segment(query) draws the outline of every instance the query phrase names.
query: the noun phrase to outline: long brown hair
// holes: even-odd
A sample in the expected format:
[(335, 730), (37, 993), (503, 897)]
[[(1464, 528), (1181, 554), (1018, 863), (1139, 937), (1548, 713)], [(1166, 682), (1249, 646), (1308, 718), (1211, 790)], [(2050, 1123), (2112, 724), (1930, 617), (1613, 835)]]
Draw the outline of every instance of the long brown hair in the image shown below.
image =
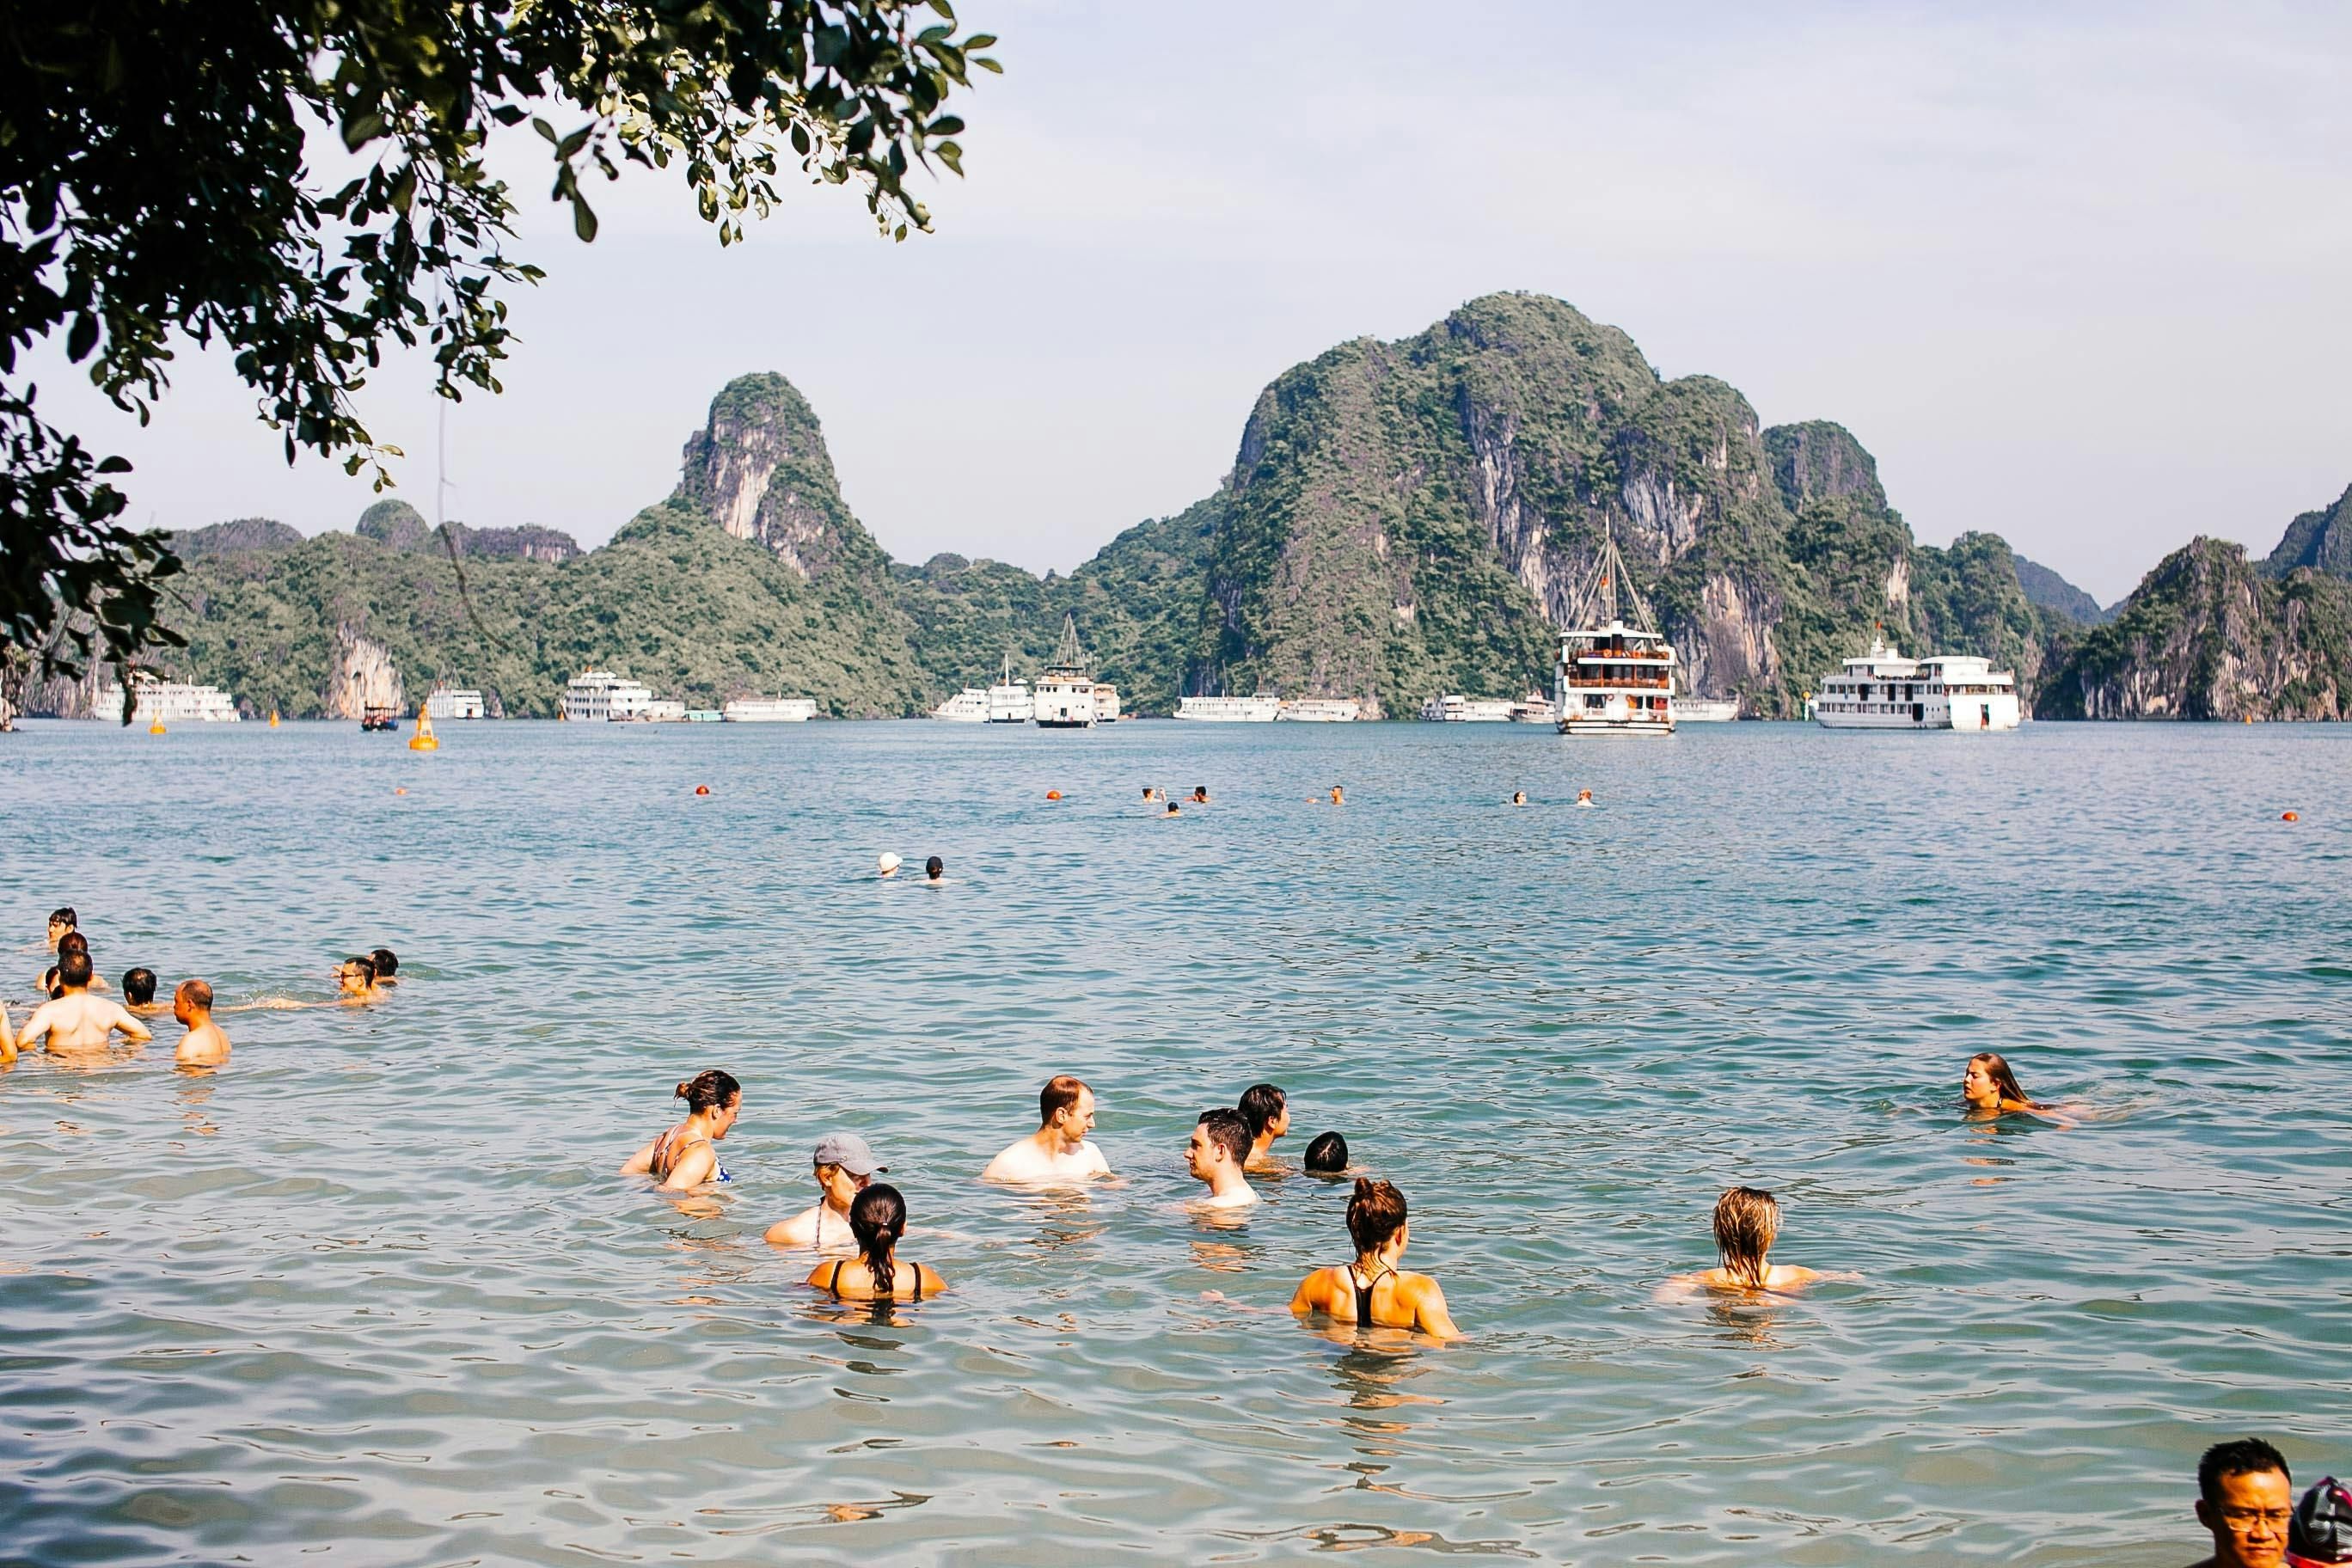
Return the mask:
[(902, 1195), (893, 1185), (877, 1183), (864, 1188), (852, 1202), (848, 1220), (862, 1258), (869, 1271), (877, 1298), (891, 1298), (895, 1289), (894, 1247), (905, 1230), (906, 1212)]
[(1360, 1257), (1375, 1253), (1407, 1223), (1407, 1205), (1403, 1194), (1388, 1181), (1358, 1177), (1346, 1213), (1346, 1223)]
[(2001, 1055), (1992, 1052), (1980, 1052), (1969, 1058), (1969, 1065), (1984, 1064), (2001, 1100), (2005, 1101), (2013, 1100), (2031, 1108), (2036, 1103), (2022, 1089), (2010, 1065)]
[(1713, 1214), (1713, 1233), (1725, 1271), (1745, 1286), (1762, 1289), (1769, 1277), (1768, 1254), (1780, 1228), (1780, 1211), (1775, 1195), (1768, 1190), (1738, 1185), (1726, 1190), (1719, 1198)]
[(675, 1095), (686, 1100), (692, 1114), (725, 1107), (740, 1094), (740, 1088), (737, 1079), (722, 1069), (706, 1069), (688, 1080), (681, 1081), (675, 1089)]

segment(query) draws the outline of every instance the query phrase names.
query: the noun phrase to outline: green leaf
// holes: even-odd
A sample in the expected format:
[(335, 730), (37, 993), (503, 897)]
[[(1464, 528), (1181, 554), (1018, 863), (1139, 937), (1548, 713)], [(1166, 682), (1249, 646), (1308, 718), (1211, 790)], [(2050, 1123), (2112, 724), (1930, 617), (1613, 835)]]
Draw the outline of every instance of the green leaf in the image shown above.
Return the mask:
[(79, 363), (89, 355), (95, 347), (99, 334), (99, 321), (95, 316), (87, 311), (77, 316), (68, 336), (67, 351), (69, 362)]
[(598, 220), (585, 199), (575, 192), (572, 198), (575, 232), (581, 241), (593, 244), (598, 232)]

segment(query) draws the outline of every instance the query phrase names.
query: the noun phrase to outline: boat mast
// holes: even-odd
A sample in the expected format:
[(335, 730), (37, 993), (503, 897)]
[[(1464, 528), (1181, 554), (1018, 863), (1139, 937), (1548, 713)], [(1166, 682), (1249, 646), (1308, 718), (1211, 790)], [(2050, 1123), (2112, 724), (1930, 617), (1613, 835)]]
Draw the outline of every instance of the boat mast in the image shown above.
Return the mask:
[(1580, 595), (1574, 629), (1597, 629), (1624, 618), (1619, 594), (1633, 605), (1637, 628), (1654, 637), (1658, 631), (1648, 605), (1633, 586), (1613, 540), (1613, 529), (1604, 521), (1601, 546)]

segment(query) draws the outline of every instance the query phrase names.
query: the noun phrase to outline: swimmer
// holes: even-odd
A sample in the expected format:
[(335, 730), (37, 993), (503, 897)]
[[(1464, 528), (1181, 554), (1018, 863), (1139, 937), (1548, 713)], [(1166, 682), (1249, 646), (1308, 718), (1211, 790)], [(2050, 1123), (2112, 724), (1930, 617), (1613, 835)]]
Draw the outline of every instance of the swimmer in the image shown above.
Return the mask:
[(1575, 805), (1581, 808), (1594, 808), (1597, 805), (1590, 788), (1580, 790)]
[(983, 1180), (1028, 1183), (1080, 1181), (1111, 1174), (1106, 1157), (1087, 1137), (1094, 1124), (1096, 1103), (1089, 1087), (1073, 1076), (1060, 1074), (1045, 1084), (1039, 1096), (1041, 1125), (1037, 1131), (1013, 1142), (999, 1153), (981, 1173)]
[(1342, 786), (1336, 784), (1330, 787), (1328, 794), (1328, 804), (1336, 806), (1345, 805)]
[(877, 857), (877, 879), (886, 879), (894, 877), (903, 862), (898, 854), (886, 851)]
[(1801, 1288), (1822, 1277), (1818, 1271), (1799, 1266), (1769, 1264), (1767, 1256), (1780, 1226), (1780, 1209), (1772, 1192), (1741, 1185), (1726, 1189), (1716, 1205), (1713, 1217), (1713, 1232), (1721, 1261), (1717, 1268), (1675, 1277), (1675, 1283), (1729, 1291), (1773, 1291)]
[[(85, 935), (77, 930), (68, 930), (60, 936), (56, 943), (57, 954), (60, 963), (67, 953), (78, 952), (86, 958), (89, 957), (89, 944)], [(58, 993), (58, 966), (53, 963), (44, 973), (41, 988), (44, 994), (54, 999)], [(88, 988), (93, 992), (103, 992), (106, 988), (104, 981), (96, 974), (93, 963), (93, 973)]]
[(1250, 1124), (1241, 1112), (1225, 1108), (1202, 1112), (1192, 1131), (1187, 1152), (1188, 1171), (1210, 1188), (1210, 1196), (1202, 1202), (1202, 1207), (1219, 1209), (1243, 1207), (1260, 1201), (1242, 1173), (1250, 1148)]
[(153, 1001), (157, 980), (153, 971), (143, 967), (134, 967), (121, 975), (121, 985), (124, 1005), (129, 1011), (142, 1015), (162, 1011), (162, 1007)]
[(2287, 1562), (2288, 1542), (2294, 1514), (2293, 1484), (2285, 1458), (2273, 1446), (2259, 1438), (2246, 1437), (2212, 1445), (2201, 1455), (2197, 1472), (2199, 1497), (2195, 1508), (2197, 1520), (2210, 1534), (2213, 1551), (2193, 1568), (2278, 1568)]
[(1162, 802), (1165, 798), (1163, 792), (1152, 786), (1145, 785), (1142, 789), (1142, 799), (1145, 804), (1155, 804)]
[(1307, 1145), (1304, 1158), (1305, 1169), (1309, 1174), (1336, 1175), (1343, 1173), (1349, 1165), (1349, 1152), (1344, 1137), (1334, 1130), (1318, 1135)]
[(68, 943), (58, 960), (58, 994), (36, 1008), (7, 1052), (7, 1058), (42, 1040), (51, 1055), (71, 1055), (103, 1050), (115, 1032), (135, 1044), (152, 1039), (152, 1032), (121, 1005), (89, 993), (92, 973), (88, 952)]
[(882, 1300), (918, 1301), (944, 1293), (948, 1287), (943, 1279), (926, 1265), (895, 1258), (895, 1247), (905, 1232), (906, 1212), (902, 1194), (888, 1184), (877, 1184), (860, 1192), (851, 1205), (848, 1221), (859, 1257), (816, 1267), (805, 1281), (809, 1286), (829, 1291), (836, 1300)]
[(1163, 821), (1175, 818), (1180, 816), (1180, 803), (1173, 801), (1168, 801), (1165, 811), (1159, 819)]
[(67, 934), (78, 931), (78, 914), (72, 907), (67, 906), (52, 911), (47, 920), (45, 946), (54, 953), (59, 941)]
[(926, 885), (934, 887), (945, 885), (944, 862), (940, 857), (934, 855), (927, 859), (925, 868), (926, 873)]
[(1401, 1271), (1398, 1266), (1409, 1242), (1405, 1197), (1390, 1182), (1358, 1178), (1347, 1211), (1347, 1225), (1358, 1254), (1354, 1264), (1320, 1268), (1301, 1282), (1289, 1307), (1296, 1315), (1320, 1312), (1337, 1323), (1415, 1330), (1444, 1341), (1462, 1334), (1450, 1316), (1440, 1286), (1429, 1276)]
[(231, 1052), (231, 1043), (225, 1032), (212, 1021), (210, 1009), (214, 999), (210, 984), (200, 978), (183, 981), (173, 993), (173, 1010), (174, 1018), (187, 1030), (174, 1048), (175, 1064), (190, 1067), (217, 1067), (226, 1063)]
[(1516, 790), (1509, 804), (1516, 807), (1524, 807), (1528, 803), (1524, 790)]
[(618, 1173), (623, 1175), (650, 1174), (663, 1191), (685, 1191), (710, 1183), (725, 1183), (731, 1180), (718, 1159), (715, 1144), (728, 1135), (740, 1113), (741, 1092), (738, 1079), (721, 1069), (708, 1069), (675, 1087), (674, 1095), (686, 1100), (690, 1112), (683, 1121), (661, 1133), (630, 1157)]
[(333, 977), (338, 981), (341, 994), (338, 1000), (346, 1005), (363, 1005), (381, 1000), (384, 993), (377, 986), (377, 973), (374, 959), (367, 956), (353, 956), (345, 961), (333, 971)]
[(2020, 1111), (2035, 1111), (2046, 1109), (2027, 1095), (2006, 1059), (1998, 1053), (1983, 1052), (1971, 1057), (1966, 1067), (1963, 1087), (1964, 1104), (1969, 1111), (1995, 1114)]
[(1210, 804), (1210, 795), (1206, 785), (1196, 785), (1190, 798), (1190, 803), (1198, 805), (1205, 805)]
[(381, 987), (388, 987), (400, 984), (396, 978), (399, 963), (396, 954), (387, 947), (377, 947), (370, 955), (375, 967), (376, 984)]
[(1241, 1097), (1236, 1108), (1250, 1130), (1251, 1144), (1244, 1163), (1246, 1170), (1264, 1173), (1282, 1169), (1272, 1157), (1272, 1144), (1289, 1131), (1290, 1121), (1284, 1091), (1270, 1083), (1253, 1084)]
[(868, 1185), (872, 1175), (888, 1171), (879, 1164), (865, 1140), (853, 1133), (835, 1133), (819, 1140), (812, 1156), (820, 1201), (806, 1211), (770, 1226), (764, 1239), (774, 1246), (841, 1249), (854, 1245), (848, 1220), (854, 1201)]

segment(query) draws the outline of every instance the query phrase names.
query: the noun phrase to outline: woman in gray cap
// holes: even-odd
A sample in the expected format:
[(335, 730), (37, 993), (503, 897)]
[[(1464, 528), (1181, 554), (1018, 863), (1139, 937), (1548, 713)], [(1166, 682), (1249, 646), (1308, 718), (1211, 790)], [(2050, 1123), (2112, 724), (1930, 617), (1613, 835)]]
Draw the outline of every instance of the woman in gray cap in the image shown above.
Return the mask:
[(878, 1163), (867, 1142), (856, 1134), (839, 1132), (826, 1135), (816, 1143), (812, 1158), (821, 1201), (810, 1208), (769, 1228), (764, 1237), (770, 1244), (787, 1247), (811, 1247), (824, 1250), (854, 1250), (856, 1246), (849, 1221), (851, 1205), (875, 1174), (887, 1170)]

